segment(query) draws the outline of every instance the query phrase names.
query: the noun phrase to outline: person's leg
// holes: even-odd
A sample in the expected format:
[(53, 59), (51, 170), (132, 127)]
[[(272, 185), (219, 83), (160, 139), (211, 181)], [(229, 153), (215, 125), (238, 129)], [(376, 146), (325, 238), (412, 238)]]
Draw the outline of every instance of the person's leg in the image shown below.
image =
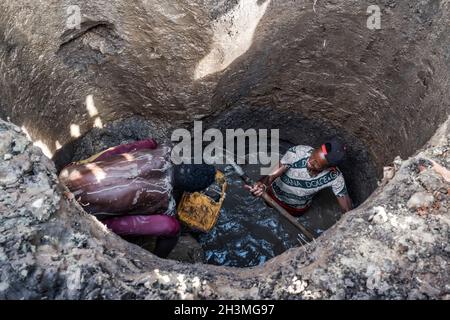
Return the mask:
[(167, 257), (176, 245), (178, 241), (179, 237), (179, 233), (177, 236), (171, 237), (158, 237), (155, 248), (153, 253), (159, 257), (162, 258), (167, 258)]
[(103, 221), (104, 224), (115, 233), (123, 236), (128, 235), (139, 236), (139, 235), (163, 237), (176, 237), (179, 233), (180, 229), (180, 225), (178, 221), (175, 217), (164, 215), (136, 215), (132, 216), (124, 216), (108, 219)]
[(154, 250), (154, 254), (161, 258), (166, 258), (170, 253), (178, 242), (180, 231), (180, 224), (176, 218), (164, 215), (150, 215), (146, 216), (125, 216), (108, 219), (103, 221), (104, 224), (115, 233), (122, 236), (158, 236)]

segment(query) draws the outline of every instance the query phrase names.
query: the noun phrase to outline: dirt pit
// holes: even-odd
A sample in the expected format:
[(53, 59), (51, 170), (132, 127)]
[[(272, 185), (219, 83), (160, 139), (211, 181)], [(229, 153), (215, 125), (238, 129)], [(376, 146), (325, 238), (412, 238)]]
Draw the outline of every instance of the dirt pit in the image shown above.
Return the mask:
[[(0, 233), (0, 264), (2, 272), (0, 298), (24, 299), (187, 299), (191, 298), (274, 299), (391, 299), (448, 297), (448, 201), (441, 202), (441, 210), (422, 218), (406, 206), (410, 196), (428, 186), (408, 166), (448, 116), (450, 56), (449, 2), (444, 0), (388, 1), (381, 2), (382, 23), (380, 31), (367, 28), (367, 9), (374, 1), (190, 1), (143, 1), (95, 0), (79, 3), (83, 18), (81, 28), (68, 33), (65, 6), (55, 1), (4, 0), (0, 2), (0, 75), (0, 117), (9, 123), (0, 123), (6, 137), (0, 141), (0, 175), (1, 198)], [(22, 138), (26, 135), (59, 165), (88, 156), (113, 145), (149, 137), (167, 139), (173, 129), (190, 127), (195, 119), (204, 121), (204, 128), (280, 128), (280, 137), (285, 143), (316, 145), (335, 134), (351, 145), (350, 159), (342, 168), (353, 200), (360, 205), (306, 247), (291, 249), (267, 262), (270, 257), (298, 244), (287, 228), (275, 236), (271, 226), (280, 227), (272, 213), (261, 213), (260, 203), (251, 198), (239, 199), (240, 189), (228, 197), (237, 204), (219, 220), (223, 237), (205, 247), (210, 263), (258, 267), (240, 269), (159, 259), (102, 228), (97, 221), (63, 197), (51, 162)], [(398, 156), (408, 160), (390, 182), (373, 193), (384, 168)], [(448, 147), (446, 130), (428, 155), (448, 166), (447, 155), (439, 151)], [(314, 230), (323, 230), (333, 222), (321, 202), (319, 213), (313, 217), (330, 224), (320, 226), (306, 220)], [(223, 259), (217, 251), (226, 241), (236, 252)], [(234, 233), (226, 224), (237, 219), (233, 215), (246, 217)], [(443, 189), (442, 197), (448, 197), (448, 186), (434, 183), (427, 193)], [(250, 229), (258, 244), (243, 240)], [(36, 201), (47, 192), (41, 209), (35, 209)], [(379, 225), (370, 219), (375, 213), (381, 216)], [(249, 248), (246, 252), (236, 249), (239, 243)], [(325, 203), (334, 206), (334, 198)], [(269, 226), (261, 230), (257, 223)]]
[[(203, 258), (192, 262), (202, 261), (209, 264), (238, 267), (251, 267), (260, 265), (291, 248), (301, 246), (307, 243), (305, 237), (299, 236), (298, 231), (284, 218), (273, 209), (268, 207), (261, 199), (256, 199), (244, 188), (241, 179), (226, 165), (216, 165), (217, 169), (225, 173), (229, 184), (225, 201), (216, 226), (208, 233), (200, 233), (185, 227), (183, 233), (192, 235), (202, 247)], [(225, 133), (226, 129), (237, 129), (264, 128), (277, 129), (280, 135), (278, 157), (282, 157), (289, 147), (300, 144), (317, 146), (332, 136), (338, 136), (348, 144), (350, 150), (346, 162), (340, 167), (344, 176), (355, 207), (365, 200), (376, 187), (377, 174), (375, 165), (365, 150), (364, 145), (357, 140), (321, 123), (314, 122), (299, 116), (286, 123), (282, 113), (268, 118), (266, 112), (259, 117), (239, 109), (226, 114), (226, 118), (220, 116), (205, 122), (208, 126), (202, 129), (217, 128)], [(103, 129), (92, 130), (84, 136), (65, 146), (56, 153), (54, 160), (59, 170), (72, 161), (83, 159), (108, 147), (145, 138), (152, 137), (161, 142), (171, 143), (168, 137), (160, 133), (165, 131), (161, 129), (155, 133), (154, 127), (150, 122), (138, 117), (115, 122)], [(341, 210), (331, 190), (324, 190), (315, 196), (312, 207), (304, 214), (296, 219), (318, 237), (341, 218)], [(254, 181), (260, 178), (261, 164), (249, 164), (248, 156), (243, 168)], [(126, 239), (147, 249), (152, 248), (148, 241), (139, 237)], [(186, 260), (176, 254), (172, 259)], [(250, 146), (247, 138), (246, 147)], [(185, 250), (195, 250), (193, 247)]]

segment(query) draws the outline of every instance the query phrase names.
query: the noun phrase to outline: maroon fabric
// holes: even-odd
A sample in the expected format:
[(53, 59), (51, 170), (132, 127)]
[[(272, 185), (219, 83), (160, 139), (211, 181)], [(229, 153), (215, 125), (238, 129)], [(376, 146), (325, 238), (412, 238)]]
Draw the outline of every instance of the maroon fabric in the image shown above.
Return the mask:
[(171, 211), (170, 204), (172, 197), (172, 174), (170, 159), (170, 147), (163, 145), (159, 147), (154, 139), (145, 140), (118, 146), (110, 149), (98, 157), (95, 161), (85, 164), (72, 164), (61, 170), (60, 179), (71, 191), (87, 212), (101, 216), (114, 214), (124, 215), (103, 220), (104, 224), (116, 234), (124, 236), (129, 235), (139, 236), (176, 237), (181, 229), (177, 218), (161, 214)]
[(113, 155), (103, 161), (97, 161), (86, 164), (74, 164), (67, 167), (60, 173), (60, 180), (65, 184), (88, 213), (105, 213), (130, 215), (135, 214), (161, 214), (170, 211), (172, 197), (172, 174), (170, 159), (170, 150), (168, 146), (162, 145), (153, 150), (145, 149), (117, 155)]
[(180, 224), (176, 218), (164, 215), (138, 215), (134, 216), (127, 216), (111, 218), (103, 221), (104, 224), (116, 234), (124, 236), (130, 235), (141, 236), (163, 236), (172, 237), (178, 235), (180, 228)]
[(122, 154), (131, 152), (144, 149), (156, 149), (158, 145), (156, 141), (153, 139), (147, 139), (145, 140), (137, 141), (132, 143), (120, 145), (109, 149), (98, 157), (95, 161), (101, 161), (106, 159), (114, 155)]
[(274, 194), (272, 187), (271, 185), (268, 189), (267, 187), (267, 194), (278, 204), (287, 211), (288, 211), (289, 214), (295, 217), (297, 217), (301, 215), (306, 212), (309, 208), (310, 207), (302, 208), (295, 208), (291, 207), (278, 199)]

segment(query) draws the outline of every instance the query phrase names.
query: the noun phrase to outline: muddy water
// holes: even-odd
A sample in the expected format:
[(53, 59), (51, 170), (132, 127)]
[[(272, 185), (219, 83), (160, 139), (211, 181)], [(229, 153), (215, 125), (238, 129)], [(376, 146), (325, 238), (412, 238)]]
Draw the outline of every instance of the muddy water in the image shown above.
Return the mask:
[[(254, 197), (243, 187), (243, 183), (233, 172), (223, 167), (218, 169), (225, 172), (229, 184), (227, 190), (226, 199), (222, 208), (221, 214), (215, 227), (210, 233), (197, 235), (197, 239), (204, 249), (207, 261), (210, 264), (240, 267), (247, 267), (259, 265), (293, 247), (302, 245), (297, 237), (298, 233), (294, 227), (274, 210), (266, 206), (263, 200)], [(318, 236), (340, 219), (341, 213), (335, 197), (330, 190), (325, 190), (314, 197), (312, 207), (302, 216), (296, 219)], [(255, 180), (259, 179), (260, 169), (258, 165), (244, 165), (243, 168), (250, 177)]]

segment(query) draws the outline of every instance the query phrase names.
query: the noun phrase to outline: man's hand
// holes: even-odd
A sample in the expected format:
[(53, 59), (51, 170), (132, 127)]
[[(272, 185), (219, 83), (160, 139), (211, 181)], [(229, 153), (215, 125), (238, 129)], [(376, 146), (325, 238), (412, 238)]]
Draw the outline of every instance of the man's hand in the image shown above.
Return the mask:
[(257, 182), (252, 186), (245, 186), (247, 185), (243, 186), (248, 190), (256, 197), (261, 197), (266, 190), (267, 186), (271, 186), (274, 181), (279, 177), (283, 175), (288, 169), (289, 168), (285, 165), (280, 164), (282, 163), (278, 163), (271, 174), (267, 176), (264, 176)]
[(265, 191), (267, 187), (263, 182), (259, 181), (252, 186), (249, 186), (245, 185), (244, 187), (251, 192), (253, 196), (257, 197), (261, 197)]

